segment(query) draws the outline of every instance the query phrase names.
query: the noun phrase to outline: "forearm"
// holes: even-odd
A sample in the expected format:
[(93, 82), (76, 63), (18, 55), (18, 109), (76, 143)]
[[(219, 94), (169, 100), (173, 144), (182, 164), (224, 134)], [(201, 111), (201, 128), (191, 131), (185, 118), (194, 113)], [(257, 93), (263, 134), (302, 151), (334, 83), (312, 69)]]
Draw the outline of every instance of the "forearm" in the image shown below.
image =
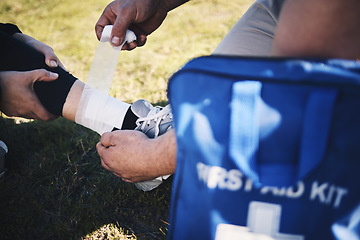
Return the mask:
[(152, 140), (154, 143), (150, 154), (154, 157), (150, 161), (154, 164), (155, 170), (153, 170), (157, 172), (156, 176), (162, 176), (174, 173), (176, 168), (176, 153), (177, 149), (176, 140), (175, 130), (171, 130), (165, 134), (158, 137)]

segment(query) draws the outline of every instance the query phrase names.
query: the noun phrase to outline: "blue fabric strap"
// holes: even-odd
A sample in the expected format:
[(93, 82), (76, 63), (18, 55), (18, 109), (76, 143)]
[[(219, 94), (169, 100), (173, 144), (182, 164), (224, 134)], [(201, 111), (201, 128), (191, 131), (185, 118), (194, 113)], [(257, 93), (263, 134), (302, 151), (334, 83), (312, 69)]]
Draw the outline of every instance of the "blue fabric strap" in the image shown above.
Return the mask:
[(260, 100), (261, 83), (253, 81), (242, 81), (234, 83), (233, 88), (233, 96), (231, 104), (230, 129), (230, 141), (229, 152), (230, 156), (246, 176), (252, 178), (255, 184), (259, 182), (259, 177), (256, 171), (256, 157), (255, 153), (257, 152), (259, 141), (259, 128), (258, 121), (259, 123), (258, 103)]
[(316, 89), (311, 92), (308, 98), (307, 106), (305, 112), (300, 151), (298, 171), (298, 179), (302, 179), (306, 175), (320, 163), (326, 150), (327, 141), (332, 117), (333, 109), (337, 94), (337, 90), (329, 88), (330, 89)]

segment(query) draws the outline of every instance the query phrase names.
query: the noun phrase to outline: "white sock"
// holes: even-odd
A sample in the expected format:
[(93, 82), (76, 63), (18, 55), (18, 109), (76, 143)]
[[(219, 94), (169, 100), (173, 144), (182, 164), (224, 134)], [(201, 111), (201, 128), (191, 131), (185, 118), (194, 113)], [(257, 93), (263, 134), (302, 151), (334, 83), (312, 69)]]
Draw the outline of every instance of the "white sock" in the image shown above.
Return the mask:
[(100, 91), (85, 85), (79, 104), (77, 110), (75, 118), (75, 122), (97, 132), (101, 135), (106, 132), (110, 132), (115, 127), (121, 129), (124, 118), (127, 111), (131, 104), (126, 103), (107, 95)]

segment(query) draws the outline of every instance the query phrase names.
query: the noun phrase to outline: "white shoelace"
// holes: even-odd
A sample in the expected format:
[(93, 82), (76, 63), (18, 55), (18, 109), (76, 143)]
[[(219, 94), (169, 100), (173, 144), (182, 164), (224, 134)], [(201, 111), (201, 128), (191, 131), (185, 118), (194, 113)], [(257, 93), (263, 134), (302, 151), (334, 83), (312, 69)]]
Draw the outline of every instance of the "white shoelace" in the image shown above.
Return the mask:
[(135, 129), (139, 129), (144, 130), (144, 128), (147, 126), (145, 125), (150, 125), (151, 121), (153, 121), (156, 123), (155, 126), (155, 137), (157, 137), (159, 133), (160, 129), (160, 122), (165, 119), (169, 114), (171, 119), (172, 117), (171, 109), (170, 105), (166, 105), (168, 106), (162, 107), (156, 106), (151, 109), (146, 117), (140, 118), (136, 121), (136, 124), (139, 126)]

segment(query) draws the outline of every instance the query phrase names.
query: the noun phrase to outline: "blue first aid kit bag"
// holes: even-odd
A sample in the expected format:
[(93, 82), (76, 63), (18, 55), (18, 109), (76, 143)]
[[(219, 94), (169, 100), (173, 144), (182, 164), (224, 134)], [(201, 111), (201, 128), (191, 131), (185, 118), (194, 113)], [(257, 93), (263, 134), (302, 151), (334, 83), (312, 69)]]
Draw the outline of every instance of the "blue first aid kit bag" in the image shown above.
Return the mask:
[(177, 166), (174, 178), (171, 202), (169, 239), (213, 239), (220, 240), (247, 239), (359, 239), (360, 226), (360, 64), (355, 61), (335, 59), (305, 59), (257, 58), (214, 56), (204, 56), (192, 60), (170, 78), (168, 93), (174, 117), (177, 141)]

